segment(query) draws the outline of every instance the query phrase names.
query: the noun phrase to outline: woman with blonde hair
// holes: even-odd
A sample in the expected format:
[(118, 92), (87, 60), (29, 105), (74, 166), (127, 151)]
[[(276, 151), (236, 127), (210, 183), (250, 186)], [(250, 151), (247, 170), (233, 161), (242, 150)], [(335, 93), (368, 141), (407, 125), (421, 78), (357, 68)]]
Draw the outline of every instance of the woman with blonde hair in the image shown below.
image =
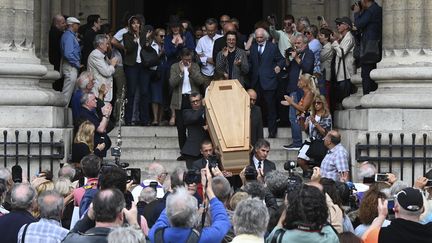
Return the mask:
[[(291, 106), (297, 111), (296, 118), (290, 117), (290, 123), (296, 122), (300, 125), (304, 123), (305, 116), (308, 116), (309, 110), (315, 97), (319, 95), (319, 91), (316, 87), (317, 82), (318, 82), (316, 77), (307, 73), (300, 75), (297, 86), (303, 91), (303, 95), (298, 103), (295, 102), (294, 98), (287, 95), (283, 95), (285, 100), (281, 101), (281, 104), (287, 106)], [(299, 150), (301, 145), (301, 131), (300, 129), (293, 129), (293, 124), (291, 127), (293, 140), (300, 140), (300, 141), (293, 141), (293, 143), (289, 145), (284, 145), (283, 148), (290, 150)]]
[(105, 147), (105, 143), (98, 144), (95, 148), (94, 143), (94, 139), (95, 127), (90, 121), (86, 120), (79, 127), (72, 146), (72, 162), (75, 166), (79, 166), (81, 159), (85, 156), (91, 153), (94, 153), (100, 157), (102, 157), (101, 151), (103, 151)]

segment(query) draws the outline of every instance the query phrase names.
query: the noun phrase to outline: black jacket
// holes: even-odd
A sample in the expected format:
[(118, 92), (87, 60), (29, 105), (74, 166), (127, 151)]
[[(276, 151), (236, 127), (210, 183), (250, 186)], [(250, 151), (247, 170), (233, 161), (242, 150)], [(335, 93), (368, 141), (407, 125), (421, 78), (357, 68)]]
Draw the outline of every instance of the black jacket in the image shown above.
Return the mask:
[(250, 143), (253, 147), (254, 146), (257, 140), (261, 138), (263, 138), (263, 128), (262, 113), (260, 107), (256, 105), (251, 106), (250, 120), (250, 127), (251, 131), (250, 138)]
[(186, 127), (187, 131), (187, 138), (185, 143), (181, 151), (182, 154), (193, 156), (200, 156), (200, 148), (201, 144), (204, 140), (208, 138), (208, 133), (202, 128), (205, 124), (204, 111), (203, 107), (198, 110), (189, 109), (183, 110), (183, 122)]
[(432, 242), (432, 222), (424, 225), (419, 223), (398, 218), (393, 220), (389, 226), (381, 228), (379, 233), (378, 240), (379, 243), (387, 243), (385, 242), (400, 243), (412, 242), (419, 243), (428, 243)]

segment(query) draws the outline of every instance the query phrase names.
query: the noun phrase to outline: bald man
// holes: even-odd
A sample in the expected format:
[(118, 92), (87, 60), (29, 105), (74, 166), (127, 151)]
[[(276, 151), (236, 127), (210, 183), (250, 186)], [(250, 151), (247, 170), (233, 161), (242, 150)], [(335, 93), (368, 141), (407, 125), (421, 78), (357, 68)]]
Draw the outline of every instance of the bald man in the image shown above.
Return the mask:
[(263, 125), (261, 109), (259, 106), (255, 105), (257, 98), (257, 93), (252, 89), (248, 89), (247, 91), (249, 95), (250, 99), (250, 105), (251, 109), (250, 118), (250, 127), (251, 131), (250, 136), (250, 144), (253, 145), (257, 142), (258, 139), (263, 138)]

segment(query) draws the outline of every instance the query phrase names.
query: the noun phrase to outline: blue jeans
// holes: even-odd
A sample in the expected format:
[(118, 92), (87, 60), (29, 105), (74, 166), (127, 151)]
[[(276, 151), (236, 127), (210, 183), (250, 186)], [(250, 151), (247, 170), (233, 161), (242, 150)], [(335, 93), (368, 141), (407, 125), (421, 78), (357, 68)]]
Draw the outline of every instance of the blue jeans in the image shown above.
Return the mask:
[(127, 81), (127, 97), (126, 95), (128, 101), (126, 105), (125, 118), (126, 123), (130, 123), (132, 121), (133, 107), (135, 95), (135, 91), (139, 86), (139, 93), (140, 99), (139, 108), (140, 118), (140, 122), (144, 124), (149, 124), (150, 120), (149, 115), (149, 99), (150, 95), (149, 88), (149, 70), (144, 69), (140, 64), (137, 63), (133, 66), (125, 66), (125, 73)]
[[(293, 145), (300, 147), (302, 144), (302, 135), (300, 126), (297, 121), (296, 116), (297, 111), (293, 106), (289, 106), (289, 119), (291, 126), (291, 131), (292, 135)], [(298, 92), (294, 91), (295, 92), (291, 92), (289, 95), (294, 98), (294, 102), (297, 103), (299, 102)]]

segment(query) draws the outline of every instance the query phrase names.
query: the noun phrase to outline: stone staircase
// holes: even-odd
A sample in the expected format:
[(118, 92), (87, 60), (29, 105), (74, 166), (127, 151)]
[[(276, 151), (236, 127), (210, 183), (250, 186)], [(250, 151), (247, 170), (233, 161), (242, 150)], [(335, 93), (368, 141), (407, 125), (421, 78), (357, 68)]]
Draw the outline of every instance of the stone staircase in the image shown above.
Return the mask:
[[(175, 161), (179, 154), (177, 135), (177, 131), (175, 127), (166, 126), (150, 127), (122, 127), (122, 148), (121, 161), (130, 163), (130, 168), (139, 168), (143, 171), (152, 162), (160, 162), (169, 172), (178, 166), (185, 166), (185, 161)], [(267, 139), (268, 134), (266, 127), (264, 130), (264, 137), (271, 143), (271, 150), (268, 159), (276, 163), (278, 169), (283, 170), (283, 164), (288, 160), (296, 160), (297, 155), (297, 151), (288, 151), (282, 148), (283, 145), (291, 143), (291, 132), (290, 128), (278, 128), (278, 137)], [(109, 134), (114, 146), (117, 139), (118, 129), (116, 128)], [(106, 158), (109, 160), (115, 160), (110, 155)]]

